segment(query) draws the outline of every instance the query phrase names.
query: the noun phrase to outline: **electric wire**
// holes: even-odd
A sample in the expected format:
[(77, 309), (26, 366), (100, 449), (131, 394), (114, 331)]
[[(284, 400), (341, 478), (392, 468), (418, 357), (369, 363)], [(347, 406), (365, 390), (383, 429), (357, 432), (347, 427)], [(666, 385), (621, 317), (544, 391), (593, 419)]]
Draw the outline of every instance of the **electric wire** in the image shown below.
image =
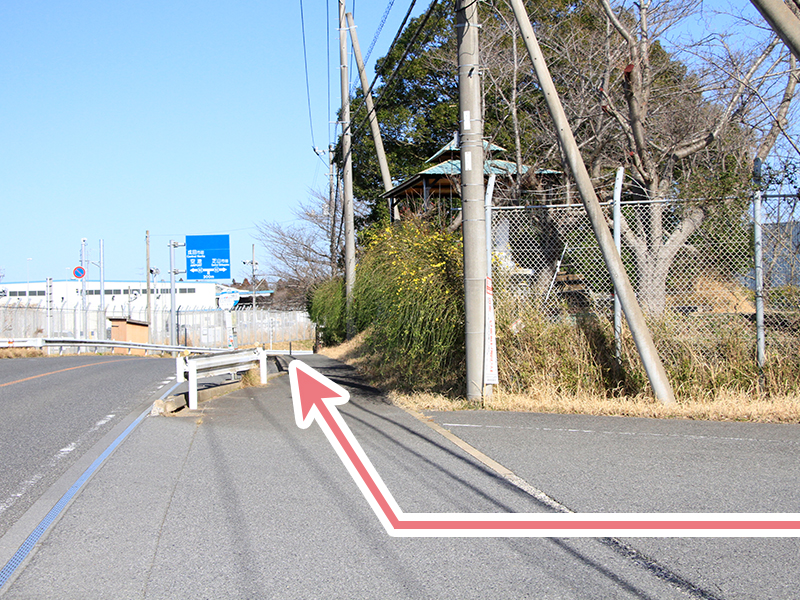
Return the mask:
[[(389, 89), (399, 73), (404, 62), (425, 26), (438, 2), (438, 0), (432, 0), (432, 1), (400, 58), (388, 78), (386, 78), (383, 88), (384, 90)], [(387, 55), (391, 52), (395, 44), (401, 33), (407, 19), (416, 1), (417, 0), (413, 0), (405, 19), (394, 40)], [(369, 121), (370, 115), (369, 112), (355, 129), (351, 127), (352, 134), (360, 132)], [(359, 111), (367, 105), (363, 100), (353, 112), (352, 122)], [(379, 97), (374, 101), (372, 114), (375, 113), (383, 97)], [(371, 93), (379, 77), (377, 73), (365, 97)]]
[[(369, 62), (370, 56), (378, 40), (395, 0), (391, 0), (387, 6), (367, 52), (363, 59), (363, 63), (365, 67)], [(351, 83), (351, 96), (355, 95), (356, 90), (358, 83), (357, 79)]]
[(376, 44), (384, 26), (387, 20), (389, 14), (394, 4), (394, 0), (390, 0), (390, 1), (383, 15), (379, 25), (371, 43), (365, 56), (364, 61), (366, 65)]
[(300, 0), (299, 4), (300, 6), (301, 27), (303, 48), (306, 87), (309, 124), (312, 144), (312, 148), (317, 155), (317, 150), (314, 133), (312, 113), (310, 89), (308, 64), (306, 35), (305, 30), (304, 15), (303, 0)]

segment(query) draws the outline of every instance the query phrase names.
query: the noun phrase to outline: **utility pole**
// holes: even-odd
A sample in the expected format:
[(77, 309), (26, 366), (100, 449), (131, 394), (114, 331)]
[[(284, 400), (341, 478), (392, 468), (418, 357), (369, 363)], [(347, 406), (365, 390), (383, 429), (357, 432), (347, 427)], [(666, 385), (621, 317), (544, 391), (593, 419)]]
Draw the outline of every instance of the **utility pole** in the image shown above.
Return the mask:
[(146, 320), (148, 324), (148, 342), (152, 344), (151, 331), (151, 276), (150, 253), (150, 237), (149, 230), (146, 230), (146, 276), (147, 280), (146, 291)]
[(343, 213), (345, 233), (345, 283), (346, 305), (346, 332), (348, 340), (355, 335), (352, 307), (355, 272), (355, 245), (354, 222), (352, 168), (348, 69), (347, 62), (345, 0), (339, 0), (339, 34), (341, 77), (341, 90), (342, 108), (341, 113), (343, 169)]
[(606, 265), (629, 325), (630, 330), (656, 398), (664, 404), (671, 404), (675, 402), (674, 394), (646, 323), (645, 318), (629, 280), (620, 256), (615, 247), (614, 242), (570, 126), (527, 14), (521, 0), (510, 0), (522, 36), (527, 48), (559, 140), (576, 183)]
[(775, 32), (785, 43), (796, 57), (800, 58), (800, 21), (790, 8), (785, 4), (784, 0), (751, 0), (751, 2), (757, 9)]
[(87, 238), (81, 238), (81, 247), (80, 262), (81, 266), (84, 270), (84, 275), (81, 279), (81, 296), (82, 326), (83, 330), (82, 333), (83, 339), (89, 339), (88, 326), (88, 316), (86, 298), (86, 281), (88, 270), (88, 262), (86, 250)]
[[(387, 193), (393, 186), (377, 119), (367, 77), (352, 13), (346, 13), (347, 20), (355, 58), (365, 99), (365, 104), (381, 173), (384, 188)], [(399, 210), (396, 206), (392, 209), (390, 198), (391, 221), (399, 220)]]
[(98, 339), (105, 339), (105, 281), (104, 258), (104, 239), (99, 239), (99, 262), (89, 261), (93, 264), (99, 267), (100, 287), (100, 298), (99, 309), (102, 314), (102, 318), (98, 313), (96, 321), (98, 326)]
[(251, 277), (252, 294), (251, 313), (251, 324), (253, 340), (253, 344), (257, 344), (256, 327), (256, 268), (258, 264), (255, 258), (255, 244), (252, 244), (252, 260), (248, 261), (242, 261), (245, 265), (250, 264), (252, 268)]
[[(99, 243), (99, 253), (100, 255), (99, 260), (100, 282), (100, 292), (101, 296), (100, 301), (100, 308), (105, 314), (105, 277), (104, 254), (104, 240), (100, 238)], [(104, 335), (100, 338), (103, 339)]]
[(484, 208), (483, 123), (482, 117), (478, 33), (479, 29), (477, 9), (477, 2), (470, 0), (457, 0), (457, 17), (458, 67), (460, 131), (462, 216), (465, 288), (466, 395), (468, 400), (475, 401), (482, 399), (483, 395), (485, 296), (487, 271), (486, 256), (486, 238)]

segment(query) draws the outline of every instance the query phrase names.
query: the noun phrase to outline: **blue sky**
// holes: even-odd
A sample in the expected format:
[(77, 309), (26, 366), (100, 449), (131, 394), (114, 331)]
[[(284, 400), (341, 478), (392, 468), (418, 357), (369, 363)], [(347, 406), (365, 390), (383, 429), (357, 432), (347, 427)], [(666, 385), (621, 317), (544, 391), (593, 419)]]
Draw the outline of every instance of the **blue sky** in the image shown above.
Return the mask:
[[(309, 188), (327, 189), (327, 166), (313, 153), (307, 105), (299, 2), (146, 0), (110, 2), (91, 0), (63, 2), (33, 0), (0, 4), (0, 203), (3, 223), (0, 263), (6, 282), (65, 278), (79, 262), (81, 238), (87, 238), (92, 260), (98, 260), (99, 239), (104, 239), (107, 280), (144, 278), (146, 229), (151, 231), (151, 263), (167, 274), (169, 239), (182, 241), (185, 235), (230, 233), (232, 274), (239, 281), (245, 276), (258, 221), (291, 221), (293, 207), (308, 196)], [(324, 150), (329, 140), (328, 75), (326, 4), (330, 8), (331, 99), (333, 112), (339, 104), (337, 0), (304, 0), (315, 144)], [(361, 45), (366, 53), (387, 4), (360, 0), (354, 10)], [(384, 55), (410, 3), (396, 2), (370, 60)], [(266, 251), (256, 245), (257, 261), (266, 263)], [(100, 273), (93, 266), (88, 277), (96, 281)], [(415, 15), (426, 9), (427, 3), (419, 3)]]
[[(261, 265), (268, 261), (267, 250), (256, 244), (256, 222), (293, 220), (292, 209), (314, 189), (327, 189), (327, 166), (313, 153), (306, 94), (299, 2), (150, 0), (105, 2), (94, 0), (63, 2), (35, 0), (0, 4), (0, 204), (2, 211), (0, 266), (6, 283), (66, 278), (79, 263), (80, 239), (87, 238), (92, 260), (98, 260), (99, 239), (104, 239), (106, 280), (144, 279), (146, 231), (151, 233), (151, 263), (167, 278), (169, 239), (183, 241), (184, 235), (231, 234), (232, 275), (239, 281), (246, 276), (253, 242)], [(339, 103), (337, 0), (304, 0), (315, 144), (324, 150), (333, 132), (329, 124)], [(369, 47), (387, 3), (359, 1), (354, 11), (363, 52)], [(371, 79), (374, 59), (385, 54), (410, 2), (406, 0), (394, 6), (368, 65)], [(328, 48), (330, 52), (331, 112), (328, 101)], [(725, 0), (705, 0), (706, 7), (730, 4)], [(423, 12), (429, 2), (418, 2), (414, 15)], [(98, 280), (98, 269), (91, 266), (88, 279)], [(183, 268), (184, 249), (178, 250), (179, 268)]]

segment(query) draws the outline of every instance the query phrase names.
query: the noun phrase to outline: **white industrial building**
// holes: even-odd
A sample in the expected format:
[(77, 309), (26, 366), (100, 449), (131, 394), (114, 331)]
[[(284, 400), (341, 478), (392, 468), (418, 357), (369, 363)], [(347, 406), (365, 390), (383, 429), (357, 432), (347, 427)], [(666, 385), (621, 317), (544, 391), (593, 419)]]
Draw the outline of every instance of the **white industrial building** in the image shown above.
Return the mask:
[[(275, 311), (259, 302), (253, 307), (253, 292), (209, 281), (176, 281), (176, 314), (171, 316), (170, 282), (158, 281), (150, 285), (150, 311), (147, 310), (147, 283), (132, 281), (106, 281), (102, 289), (99, 281), (58, 280), (0, 283), (0, 338), (27, 338), (38, 337), (94, 339), (110, 339), (112, 319), (120, 319), (149, 325), (149, 340), (154, 343), (168, 343), (174, 332), (180, 344), (222, 347), (241, 344), (269, 344), (313, 338), (314, 327), (305, 311)], [(268, 296), (273, 291), (256, 291), (257, 298)]]
[[(51, 286), (51, 308), (77, 308), (89, 310), (106, 309), (108, 315), (137, 313), (147, 310), (147, 283), (139, 281), (105, 281), (103, 290), (99, 281), (83, 281), (74, 279), (62, 280), (19, 282), (0, 282), (0, 305), (10, 305), (39, 307), (46, 308), (48, 298), (48, 285)], [(208, 281), (178, 281), (176, 285), (176, 306), (184, 310), (207, 310), (219, 307), (219, 297), (228, 293), (241, 292), (231, 287)], [(150, 297), (151, 311), (170, 306), (170, 283), (162, 281), (151, 282)], [(83, 301), (85, 289), (85, 306)]]

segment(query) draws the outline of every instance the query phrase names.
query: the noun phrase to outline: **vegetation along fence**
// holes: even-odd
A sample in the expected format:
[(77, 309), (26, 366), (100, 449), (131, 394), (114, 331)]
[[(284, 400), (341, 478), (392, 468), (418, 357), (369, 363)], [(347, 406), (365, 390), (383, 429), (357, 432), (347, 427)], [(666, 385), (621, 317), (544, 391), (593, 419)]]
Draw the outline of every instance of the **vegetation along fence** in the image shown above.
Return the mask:
[[(618, 221), (621, 257), (657, 341), (676, 340), (694, 345), (698, 354), (712, 360), (718, 355), (721, 341), (735, 339), (747, 348), (755, 348), (756, 320), (754, 253), (752, 212), (748, 212), (749, 200), (740, 201), (668, 202), (622, 202)], [(533, 305), (546, 320), (578, 322), (583, 316), (614, 322), (614, 290), (582, 204), (554, 204), (519, 207), (495, 207), (492, 212), (493, 278), (497, 300), (513, 316)], [(797, 196), (765, 196), (763, 204), (763, 268), (766, 345), (773, 354), (800, 352), (800, 210)], [(613, 207), (607, 202), (608, 220), (611, 224)]]

